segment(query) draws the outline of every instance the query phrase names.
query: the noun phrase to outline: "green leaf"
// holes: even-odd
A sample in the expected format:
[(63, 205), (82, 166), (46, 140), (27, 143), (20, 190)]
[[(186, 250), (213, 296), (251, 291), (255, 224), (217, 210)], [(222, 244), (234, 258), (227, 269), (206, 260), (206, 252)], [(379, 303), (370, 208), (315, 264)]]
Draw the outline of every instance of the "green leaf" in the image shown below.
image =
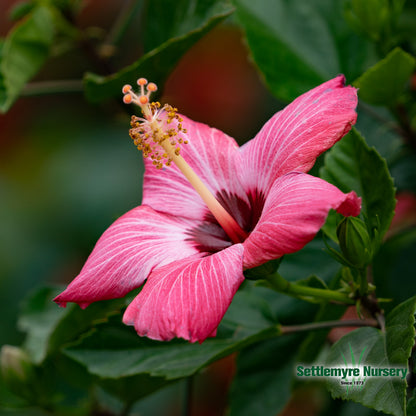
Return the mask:
[(371, 104), (379, 105), (392, 106), (403, 91), (406, 83), (410, 78), (416, 65), (416, 59), (398, 47), (393, 50), (383, 59), (369, 69), (352, 84), (359, 88), (358, 92), (359, 98)]
[[(2, 378), (0, 382), (0, 403), (6, 404), (9, 399), (3, 396), (2, 383), (19, 398), (24, 399), (24, 403), (17, 403), (10, 407), (34, 406), (49, 410), (50, 414), (74, 415), (81, 416), (85, 414), (88, 406), (87, 398), (93, 378), (86, 372), (84, 367), (61, 355), (55, 355), (52, 360), (45, 360), (41, 366), (35, 366), (25, 352), (16, 347), (4, 346), (2, 350), (1, 368)], [(77, 412), (67, 412), (71, 408)]]
[(145, 52), (149, 52), (171, 39), (187, 36), (210, 19), (228, 14), (234, 10), (228, 0), (214, 0), (208, 1), (200, 0), (196, 1), (184, 0), (166, 1), (168, 0), (153, 0), (147, 4), (146, 19), (146, 28), (144, 32), (144, 46)]
[[(370, 147), (374, 146), (383, 158), (385, 158), (390, 168), (400, 157), (403, 147), (403, 139), (395, 128), (397, 122), (389, 110), (385, 108), (366, 105), (360, 105), (358, 108), (358, 116), (355, 128), (362, 133), (367, 143)], [(396, 182), (396, 175), (392, 175), (395, 179)]]
[(37, 6), (21, 23), (17, 24), (5, 40), (0, 63), (0, 111), (4, 113), (8, 110), (19, 95), (26, 82), (32, 78), (40, 69), (49, 55), (49, 49), (52, 44), (54, 32), (53, 15), (49, 8), (41, 6)]
[(235, 351), (241, 349), (244, 345), (279, 335), (278, 326), (265, 300), (254, 291), (242, 291), (236, 295), (231, 306), (222, 321), (217, 337), (205, 341), (201, 344), (193, 344), (180, 340), (173, 340), (169, 342), (160, 342), (138, 337), (133, 328), (111, 323), (102, 325), (96, 332), (86, 337), (79, 344), (65, 349), (65, 354), (87, 367), (89, 372), (100, 377), (112, 379), (146, 374), (155, 377), (163, 377), (169, 380), (190, 376), (206, 365)]
[(32, 11), (35, 6), (36, 5), (32, 2), (26, 1), (20, 1), (16, 4), (15, 4), (9, 13), (9, 16), (11, 20), (18, 20), (22, 18)]
[(105, 321), (109, 315), (119, 312), (121, 307), (126, 302), (122, 299), (94, 303), (84, 310), (80, 309), (77, 305), (73, 304), (69, 305), (65, 308), (61, 308), (52, 301), (54, 297), (60, 293), (61, 289), (46, 287), (40, 289), (27, 299), (18, 322), (19, 329), (27, 333), (24, 346), (34, 363), (39, 364), (43, 362), (48, 354), (55, 352), (63, 345), (78, 338), (84, 332), (89, 331), (94, 324)]
[[(378, 412), (373, 409), (367, 408), (357, 403), (351, 402), (337, 401), (339, 402), (333, 402), (339, 406), (339, 410), (336, 414), (340, 416), (383, 416), (383, 413)], [(334, 414), (330, 412), (325, 414), (328, 416)]]
[(277, 415), (286, 405), (291, 395), (291, 388), (290, 381), (293, 377), (297, 347), (300, 341), (300, 335), (288, 336), (264, 342), (251, 346), (240, 353), (237, 360), (237, 372), (232, 383), (229, 396), (230, 400), (230, 416), (250, 416), (254, 415), (271, 416)]
[(364, 1), (358, 0), (350, 0), (346, 5), (346, 17), (351, 25), (353, 27), (357, 29), (361, 32), (368, 35), (375, 42), (379, 41), (385, 29), (385, 25), (389, 23), (389, 5), (387, 0), (368, 0)]
[(408, 401), (407, 406), (407, 416), (416, 416), (416, 396), (414, 396)]
[(383, 237), (389, 226), (394, 213), (395, 203), (395, 192), (392, 179), (390, 175), (385, 161), (374, 148), (369, 148), (360, 134), (354, 129), (339, 142), (326, 154), (324, 167), (320, 171), (320, 177), (335, 185), (344, 192), (355, 191), (362, 199), (362, 212), (371, 237), (378, 243)]
[[(416, 296), (397, 306), (387, 317), (385, 332), (375, 328), (361, 328), (354, 331), (345, 336), (332, 346), (328, 356), (326, 367), (342, 366), (342, 368), (349, 367), (366, 366), (370, 365), (374, 368), (407, 368), (409, 358), (414, 342), (415, 333), (414, 324), (414, 315), (416, 307)], [(366, 377), (362, 388), (347, 387), (340, 384), (340, 378), (329, 379), (327, 383), (328, 388), (334, 398), (348, 399), (386, 413), (401, 416), (405, 414), (406, 399), (406, 379), (400, 377)], [(363, 381), (363, 370), (361, 370), (359, 379)]]
[[(409, 295), (409, 293), (416, 293), (416, 281), (414, 276), (416, 245), (416, 227), (409, 230), (389, 238), (382, 245), (373, 262), (373, 272), (374, 282), (377, 288), (377, 296), (394, 300), (383, 305), (384, 309), (388, 311), (399, 302), (403, 302)], [(398, 276), (400, 276), (400, 284), (398, 284)]]
[[(64, 348), (64, 354), (86, 367), (89, 373), (99, 377), (104, 383), (103, 387), (111, 392), (119, 382), (125, 385), (129, 379), (133, 383), (144, 381), (149, 388), (147, 393), (165, 383), (194, 374), (212, 362), (255, 343), (280, 336), (276, 316), (281, 317), (285, 322), (292, 323), (305, 321), (317, 308), (307, 303), (278, 294), (266, 289), (253, 286), (248, 280), (235, 296), (231, 305), (219, 327), (217, 337), (208, 339), (200, 345), (177, 340), (166, 342), (160, 342), (138, 337), (133, 329), (122, 325), (118, 317), (114, 317), (107, 323), (97, 326), (97, 330), (71, 346)], [(130, 384), (128, 391), (118, 387), (114, 393), (125, 399), (135, 398)]]
[(401, 153), (397, 159), (392, 163), (390, 169), (391, 173), (395, 180), (395, 184), (399, 192), (402, 191), (407, 192), (416, 193), (416, 153), (411, 151), (410, 152), (404, 147)]
[[(158, 8), (159, 12), (155, 14), (149, 13), (149, 22), (152, 33), (156, 33), (155, 24), (161, 32), (148, 45), (153, 48), (144, 55), (137, 61), (111, 76), (105, 77), (90, 73), (87, 73), (84, 79), (85, 85), (85, 92), (87, 99), (93, 102), (98, 102), (113, 97), (121, 97), (121, 87), (127, 83), (131, 83), (139, 77), (145, 77), (162, 86), (184, 53), (210, 30), (233, 12), (233, 9), (227, 1), (208, 2), (201, 0), (196, 1), (182, 0), (182, 10), (174, 13), (169, 12), (170, 8), (160, 1), (156, 2), (150, 6), (151, 10)], [(175, 10), (181, 10), (177, 7), (177, 2), (169, 2), (168, 5), (175, 5)]]
[(325, 252), (325, 245), (322, 237), (319, 234), (314, 240), (309, 243), (301, 250), (292, 254), (284, 256), (283, 260), (279, 268), (279, 272), (286, 280), (298, 282), (301, 279), (305, 279), (312, 275), (316, 275), (326, 283), (330, 282), (338, 271), (340, 267), (339, 263), (338, 263)]
[(285, 0), (261, 0), (257, 1), (245, 0), (234, 0), (237, 17), (244, 29), (253, 58), (263, 75), (271, 91), (280, 99), (288, 101), (309, 89), (341, 73), (352, 79), (356, 78), (369, 62), (373, 63), (372, 46), (347, 30), (343, 17), (342, 2), (335, 2), (331, 0), (316, 0), (312, 2), (308, 0), (289, 1)]
[(391, 14), (392, 14), (394, 19), (400, 18), (399, 17), (402, 12), (403, 12), (403, 8), (406, 2), (406, 0), (393, 0), (391, 3)]
[(139, 374), (141, 375), (115, 379), (97, 378), (97, 384), (110, 394), (120, 399), (125, 403), (131, 404), (171, 383), (162, 377), (153, 377), (147, 374)]

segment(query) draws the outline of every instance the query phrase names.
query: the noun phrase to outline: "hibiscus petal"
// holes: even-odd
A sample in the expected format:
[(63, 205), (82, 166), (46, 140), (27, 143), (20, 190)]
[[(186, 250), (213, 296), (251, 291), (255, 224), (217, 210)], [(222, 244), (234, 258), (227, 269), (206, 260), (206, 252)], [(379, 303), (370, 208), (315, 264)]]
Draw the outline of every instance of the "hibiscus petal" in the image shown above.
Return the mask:
[[(235, 173), (241, 157), (237, 143), (225, 133), (201, 123), (195, 122), (182, 115), (183, 121), (182, 126), (187, 129), (187, 134), (180, 134), (189, 143), (181, 145), (181, 154), (187, 162), (214, 195), (224, 190), (239, 196), (247, 202), (247, 197), (241, 186)], [(145, 161), (145, 170), (143, 190), (143, 203), (150, 206), (158, 211), (193, 219), (202, 219), (208, 212), (206, 205), (178, 168), (173, 164), (160, 170), (154, 167), (148, 157)]]
[(347, 133), (356, 120), (357, 93), (355, 88), (350, 86), (344, 87), (345, 78), (341, 75), (307, 92), (296, 99), (284, 109), (273, 116), (263, 127), (255, 138), (242, 147), (243, 167), (242, 172), (244, 176), (242, 180), (247, 190), (257, 189), (267, 193), (276, 178), (292, 171), (306, 172), (310, 170), (318, 156), (328, 149)]
[(291, 173), (278, 178), (274, 183), (266, 200), (262, 214), (255, 228), (244, 243), (244, 268), (250, 268), (255, 267), (268, 261), (299, 250), (312, 240), (324, 223), (330, 209), (335, 209), (340, 213), (346, 216), (357, 216), (360, 211), (361, 199), (353, 192), (345, 194), (336, 187), (321, 179), (302, 173)]
[(66, 306), (66, 302), (76, 302), (83, 308), (96, 301), (122, 297), (132, 290), (140, 286), (154, 268), (162, 266), (176, 260), (195, 255), (199, 252), (195, 244), (188, 240), (187, 230), (193, 222), (161, 214), (146, 206), (140, 206), (125, 214), (112, 224), (100, 238), (80, 273), (69, 285), (66, 290), (56, 297), (55, 301), (61, 306)]
[(133, 325), (139, 335), (158, 340), (169, 340), (175, 337), (180, 337), (193, 342), (197, 341), (201, 342), (214, 333), (229, 306), (234, 295), (244, 279), (242, 262), (243, 254), (243, 248), (241, 244), (237, 244), (207, 257), (196, 259), (186, 259), (169, 264), (152, 272), (142, 290), (128, 307), (123, 318), (124, 324)]

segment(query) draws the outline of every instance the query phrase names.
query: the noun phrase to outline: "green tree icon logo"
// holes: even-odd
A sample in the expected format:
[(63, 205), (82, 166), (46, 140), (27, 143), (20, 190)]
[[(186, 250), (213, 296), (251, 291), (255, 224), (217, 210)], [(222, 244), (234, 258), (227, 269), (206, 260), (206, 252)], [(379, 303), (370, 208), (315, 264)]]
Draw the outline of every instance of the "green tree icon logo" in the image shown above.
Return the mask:
[[(351, 379), (346, 380), (352, 382), (352, 384), (347, 384), (346, 387), (346, 393), (348, 397), (349, 390), (350, 388), (355, 389), (359, 390), (357, 391), (361, 391), (365, 383), (366, 379), (367, 378), (359, 376), (357, 379), (354, 377)], [(359, 356), (358, 362), (356, 361), (353, 350), (351, 346), (351, 343), (348, 343), (349, 348), (351, 357), (351, 367), (354, 368), (359, 367), (367, 347), (364, 347)], [(349, 366), (348, 362), (345, 356), (341, 350), (341, 355), (344, 362), (346, 368), (350, 367)]]

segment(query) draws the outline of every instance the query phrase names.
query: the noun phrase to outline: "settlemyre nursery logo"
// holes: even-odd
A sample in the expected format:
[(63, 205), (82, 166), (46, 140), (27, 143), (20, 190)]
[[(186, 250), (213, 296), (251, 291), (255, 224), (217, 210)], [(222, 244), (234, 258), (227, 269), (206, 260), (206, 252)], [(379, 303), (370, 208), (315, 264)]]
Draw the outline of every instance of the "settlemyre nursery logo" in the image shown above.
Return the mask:
[(297, 364), (295, 373), (298, 378), (310, 381), (314, 379), (326, 379), (337, 383), (341, 386), (345, 387), (347, 396), (352, 389), (356, 391), (362, 390), (369, 379), (389, 379), (404, 380), (409, 370), (405, 367), (397, 366), (379, 366), (362, 363), (363, 358), (367, 347), (363, 348), (357, 360), (354, 354), (350, 343), (349, 346), (351, 358), (349, 363), (345, 356), (341, 351), (340, 364), (332, 366), (313, 364), (315, 365), (309, 365)]

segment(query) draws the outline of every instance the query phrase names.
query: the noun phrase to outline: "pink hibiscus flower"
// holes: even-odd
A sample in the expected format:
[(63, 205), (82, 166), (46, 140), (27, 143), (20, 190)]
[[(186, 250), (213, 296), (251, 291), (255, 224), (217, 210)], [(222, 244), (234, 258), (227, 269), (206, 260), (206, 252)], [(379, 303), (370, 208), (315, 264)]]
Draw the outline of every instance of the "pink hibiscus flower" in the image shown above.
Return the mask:
[(178, 336), (194, 343), (215, 335), (219, 324), (244, 278), (243, 271), (299, 250), (311, 241), (324, 223), (330, 208), (346, 216), (360, 214), (360, 200), (354, 192), (345, 194), (333, 185), (305, 173), (312, 167), (317, 157), (345, 135), (356, 121), (357, 94), (353, 87), (344, 86), (344, 76), (338, 76), (299, 97), (267, 122), (255, 138), (240, 148), (231, 137), (220, 131), (176, 114), (176, 110), (169, 106), (160, 109), (158, 104), (149, 104), (149, 94), (156, 89), (156, 85), (139, 78), (141, 95), (134, 94), (129, 85), (123, 88), (125, 103), (136, 102), (142, 109), (144, 118), (133, 117), (130, 135), (146, 158), (142, 205), (129, 211), (108, 228), (99, 240), (80, 273), (55, 300), (61, 307), (73, 301), (83, 308), (96, 301), (121, 297), (146, 282), (143, 288), (126, 309), (122, 322), (134, 326), (139, 335), (166, 341)]

